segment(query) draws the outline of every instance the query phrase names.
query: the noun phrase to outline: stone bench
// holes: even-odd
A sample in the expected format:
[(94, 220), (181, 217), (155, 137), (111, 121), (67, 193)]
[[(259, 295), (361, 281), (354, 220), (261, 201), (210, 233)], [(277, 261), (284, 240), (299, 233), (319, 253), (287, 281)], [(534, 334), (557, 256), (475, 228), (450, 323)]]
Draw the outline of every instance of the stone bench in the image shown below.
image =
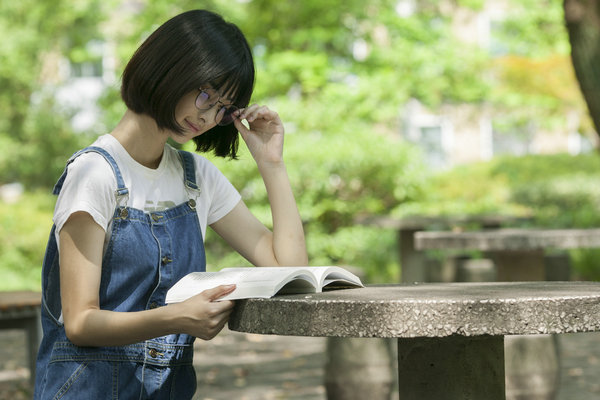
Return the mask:
[(398, 346), (399, 395), (401, 399), (505, 399), (504, 337), (508, 335), (540, 335), (600, 331), (600, 282), (491, 282), (487, 283), (428, 283), (408, 285), (372, 286), (362, 289), (340, 290), (316, 294), (279, 296), (269, 299), (251, 299), (238, 301), (229, 321), (230, 330), (255, 333), (302, 336), (381, 338), (396, 338)]
[(41, 330), (40, 312), (41, 302), (41, 293), (32, 291), (0, 291), (0, 329), (20, 329), (26, 331), (26, 341), (28, 353), (28, 364), (30, 371), (30, 379), (32, 383), (35, 381), (35, 368), (37, 352), (42, 335)]

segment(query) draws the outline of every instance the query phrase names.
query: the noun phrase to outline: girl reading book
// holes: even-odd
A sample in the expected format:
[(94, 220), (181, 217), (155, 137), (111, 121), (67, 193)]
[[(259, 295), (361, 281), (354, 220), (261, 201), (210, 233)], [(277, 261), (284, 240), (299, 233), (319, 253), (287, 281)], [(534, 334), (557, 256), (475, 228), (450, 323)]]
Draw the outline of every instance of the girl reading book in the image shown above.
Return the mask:
[[(233, 307), (233, 301), (213, 301), (234, 291), (234, 285), (221, 285), (174, 305), (165, 305), (166, 291), (189, 272), (205, 270), (204, 236), (208, 225), (255, 266), (307, 265), (307, 258), (302, 227), (283, 159), (284, 127), (277, 113), (265, 106), (250, 103), (254, 82), (254, 64), (249, 45), (240, 30), (214, 13), (195, 9), (172, 18), (150, 35), (134, 54), (123, 72), (121, 94), (127, 110), (115, 129), (71, 157), (54, 190), (58, 196), (42, 272), (42, 322), (44, 334), (37, 360), (35, 399), (83, 399), (117, 398), (192, 399), (197, 382), (192, 363), (194, 337), (210, 340), (223, 328)], [(197, 150), (235, 159), (239, 133), (250, 150), (267, 189), (274, 225), (270, 231), (251, 214), (232, 185), (210, 162), (200, 155), (177, 150), (166, 143), (169, 138), (181, 144), (194, 140)]]

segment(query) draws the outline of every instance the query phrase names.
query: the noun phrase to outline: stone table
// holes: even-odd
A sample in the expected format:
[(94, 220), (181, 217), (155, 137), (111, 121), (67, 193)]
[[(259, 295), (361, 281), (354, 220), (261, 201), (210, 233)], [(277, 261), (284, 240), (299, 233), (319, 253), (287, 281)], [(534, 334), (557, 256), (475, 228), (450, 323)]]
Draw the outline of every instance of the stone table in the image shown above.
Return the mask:
[(511, 224), (524, 223), (532, 218), (525, 216), (518, 216), (487, 214), (471, 215), (424, 216), (416, 215), (397, 218), (385, 216), (370, 216), (356, 220), (359, 224), (389, 229), (395, 229), (397, 233), (397, 245), (402, 271), (402, 282), (429, 282), (425, 253), (415, 246), (415, 234), (420, 231), (435, 229), (463, 229), (467, 227), (476, 227), (482, 229), (496, 229)]
[(41, 293), (33, 291), (0, 291), (0, 329), (20, 329), (25, 330), (27, 337), (28, 359), (28, 363), (30, 370), (30, 379), (33, 384), (35, 378), (35, 367), (37, 352), (42, 337), (40, 316), (41, 298)]
[[(482, 251), (493, 260), (496, 270), (496, 281), (539, 281), (546, 280), (545, 252), (549, 249), (566, 249), (600, 247), (600, 229), (496, 229), (492, 230), (455, 232), (449, 231), (439, 231), (419, 232), (415, 233), (415, 248), (422, 250), (433, 249), (456, 250), (477, 250)], [(506, 351), (507, 392), (510, 398), (518, 398), (529, 392), (538, 392), (538, 398), (551, 399), (558, 390), (559, 359), (555, 339), (549, 336), (532, 338), (512, 336), (505, 341)], [(541, 368), (545, 368), (547, 372), (543, 377), (536, 371)]]
[(449, 231), (439, 231), (419, 232), (415, 233), (415, 248), (422, 250), (433, 249), (456, 250), (479, 250), (487, 253), (494, 261), (497, 271), (497, 281), (520, 281), (543, 280), (545, 276), (544, 265), (544, 252), (548, 249), (567, 249), (600, 247), (600, 229), (499, 229), (495, 230), (455, 232)]
[(429, 283), (366, 287), (361, 289), (338, 290), (315, 294), (277, 296), (270, 299), (251, 299), (238, 301), (229, 321), (230, 329), (243, 332), (300, 336), (398, 338), (399, 395), (402, 400), (419, 399), (505, 399), (504, 358), (503, 340), (505, 335), (530, 335), (600, 331), (600, 283), (586, 282), (524, 282), (492, 283)]

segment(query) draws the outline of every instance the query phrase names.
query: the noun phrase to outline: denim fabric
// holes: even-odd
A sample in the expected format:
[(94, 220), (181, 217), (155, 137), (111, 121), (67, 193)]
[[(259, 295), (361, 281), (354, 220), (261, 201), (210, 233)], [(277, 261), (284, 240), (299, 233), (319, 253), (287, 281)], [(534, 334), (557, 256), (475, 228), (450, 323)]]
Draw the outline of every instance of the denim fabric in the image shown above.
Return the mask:
[[(126, 346), (110, 347), (79, 347), (69, 342), (60, 318), (61, 310), (58, 252), (53, 226), (46, 251), (42, 273), (42, 325), (44, 334), (38, 354), (34, 399), (191, 399), (196, 389), (196, 378), (192, 362), (194, 337), (182, 334), (174, 334)], [(115, 160), (103, 148), (89, 147), (71, 157), (53, 192), (60, 192), (70, 164), (80, 154), (91, 151), (101, 154), (113, 168), (117, 182), (117, 207), (114, 213), (111, 236), (103, 257), (99, 298), (101, 309), (126, 312), (144, 310), (163, 306), (167, 290), (188, 272), (205, 270), (205, 256), (202, 236), (195, 208), (195, 198), (199, 190), (196, 180), (192, 155), (183, 151), (179, 152), (184, 170), (182, 182), (190, 196), (189, 201), (164, 211), (148, 213), (126, 206), (127, 189)]]

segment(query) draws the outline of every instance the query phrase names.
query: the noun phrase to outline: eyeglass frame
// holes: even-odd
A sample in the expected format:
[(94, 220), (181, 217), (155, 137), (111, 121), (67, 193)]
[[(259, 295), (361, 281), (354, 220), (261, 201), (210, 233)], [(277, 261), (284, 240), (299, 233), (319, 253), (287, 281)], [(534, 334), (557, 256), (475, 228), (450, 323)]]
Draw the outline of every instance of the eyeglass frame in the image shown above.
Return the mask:
[[(225, 105), (221, 100), (222, 95), (215, 90), (211, 88), (198, 88), (199, 92), (195, 99), (194, 103), (196, 108), (200, 111), (207, 111), (211, 109), (220, 102), (221, 106), (215, 114), (215, 122), (220, 126), (226, 126), (232, 123), (234, 119), (233, 114), (240, 109), (234, 104)], [(203, 93), (209, 96), (206, 100), (202, 101), (201, 106), (205, 103), (210, 99), (211, 95), (207, 90), (214, 90), (219, 96), (217, 100), (213, 103), (209, 104), (204, 107), (199, 106), (200, 97)], [(219, 115), (223, 110), (223, 113), (219, 120), (217, 120)], [(223, 123), (224, 118), (227, 122)]]

